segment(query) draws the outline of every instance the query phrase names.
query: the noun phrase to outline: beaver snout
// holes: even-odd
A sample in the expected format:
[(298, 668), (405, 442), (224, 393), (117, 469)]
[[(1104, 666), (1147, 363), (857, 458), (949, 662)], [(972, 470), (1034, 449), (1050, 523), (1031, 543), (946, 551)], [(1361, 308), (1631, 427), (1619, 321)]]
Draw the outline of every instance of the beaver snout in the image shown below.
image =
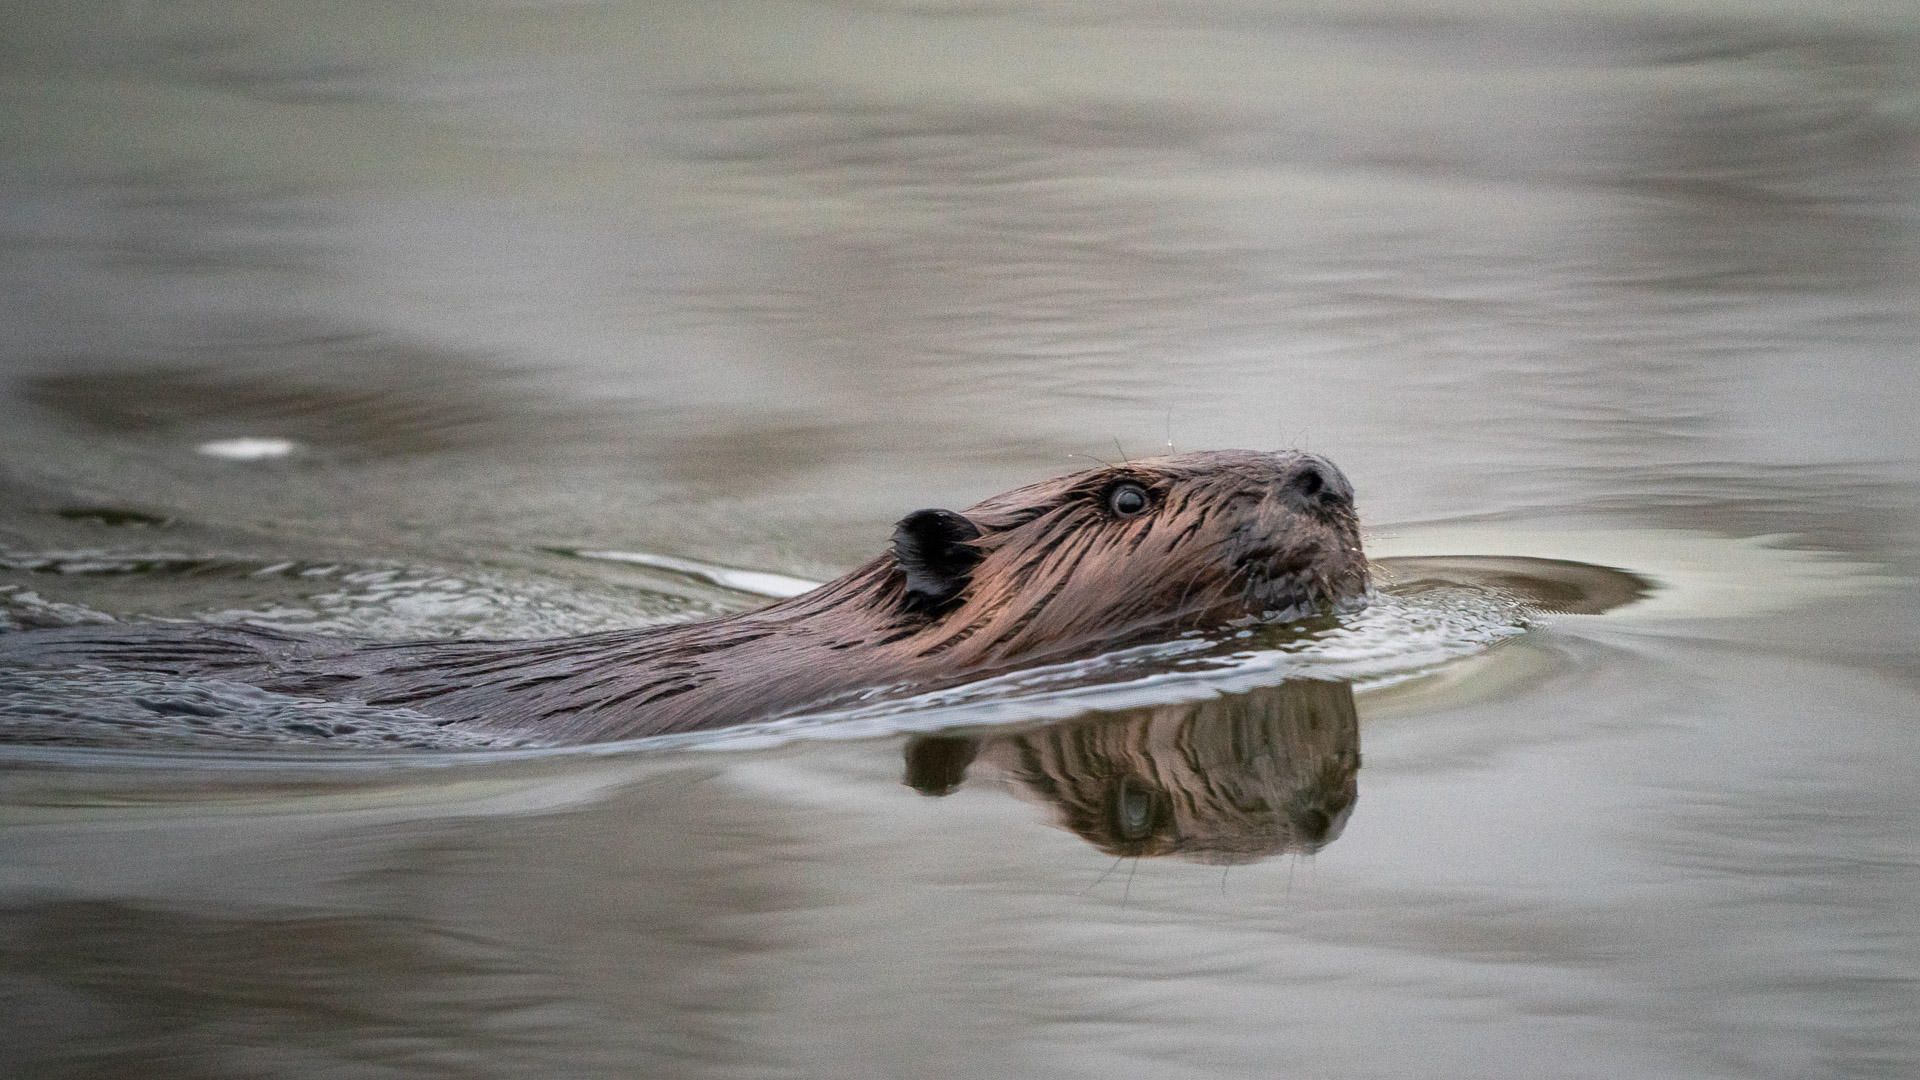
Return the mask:
[(1352, 485), (1341, 471), (1324, 457), (1309, 454), (1301, 455), (1290, 472), (1281, 482), (1280, 487), (1283, 497), (1290, 507), (1299, 512), (1320, 513), (1340, 508), (1352, 509), (1354, 494)]

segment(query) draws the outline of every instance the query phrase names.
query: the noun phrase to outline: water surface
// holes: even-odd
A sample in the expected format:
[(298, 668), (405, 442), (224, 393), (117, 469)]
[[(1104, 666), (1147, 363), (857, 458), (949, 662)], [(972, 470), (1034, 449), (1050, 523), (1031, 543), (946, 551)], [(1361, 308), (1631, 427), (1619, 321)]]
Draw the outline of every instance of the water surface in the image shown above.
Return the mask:
[[(0, 3), (0, 620), (18, 628), (108, 619), (241, 620), (371, 638), (560, 634), (724, 613), (872, 558), (902, 514), (1163, 447), (1310, 448), (1349, 473), (1392, 591), (1361, 626), (1153, 662), (699, 740), (584, 749), (379, 752), (305, 738), (180, 737), (188, 691), (0, 683), (0, 1067), (15, 1076), (1401, 1076), (1892, 1077), (1920, 1073), (1920, 595), (1920, 295), (1920, 24), (1908, 3), (1278, 3), (129, 3)], [(48, 734), (124, 721), (143, 697), (164, 705), (139, 738)]]

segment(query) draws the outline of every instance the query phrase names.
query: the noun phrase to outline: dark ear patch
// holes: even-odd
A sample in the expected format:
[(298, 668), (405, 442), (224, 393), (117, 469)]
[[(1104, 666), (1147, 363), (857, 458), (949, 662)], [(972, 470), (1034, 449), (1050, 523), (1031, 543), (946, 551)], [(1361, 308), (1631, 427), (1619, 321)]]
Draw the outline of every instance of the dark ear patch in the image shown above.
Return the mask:
[(968, 543), (982, 535), (979, 527), (962, 515), (943, 509), (926, 509), (909, 514), (897, 524), (892, 540), (892, 555), (905, 574), (907, 596), (911, 602), (924, 607), (933, 607), (952, 599), (966, 586), (972, 570), (982, 558), (982, 553)]
[(905, 767), (904, 782), (923, 795), (943, 796), (957, 789), (964, 780), (967, 767), (977, 754), (979, 743), (977, 739), (957, 736), (925, 735), (909, 739), (904, 749)]

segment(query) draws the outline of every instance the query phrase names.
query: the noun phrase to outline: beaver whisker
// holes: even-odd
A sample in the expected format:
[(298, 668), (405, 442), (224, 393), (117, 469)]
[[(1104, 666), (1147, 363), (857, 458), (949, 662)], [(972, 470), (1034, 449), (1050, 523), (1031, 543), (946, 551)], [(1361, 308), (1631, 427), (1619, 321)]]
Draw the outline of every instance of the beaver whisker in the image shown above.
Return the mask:
[(1174, 610), (1180, 614), (1184, 614), (1191, 610), (1188, 604), (1192, 591), (1202, 583), (1190, 579), (1185, 586), (1174, 606)]

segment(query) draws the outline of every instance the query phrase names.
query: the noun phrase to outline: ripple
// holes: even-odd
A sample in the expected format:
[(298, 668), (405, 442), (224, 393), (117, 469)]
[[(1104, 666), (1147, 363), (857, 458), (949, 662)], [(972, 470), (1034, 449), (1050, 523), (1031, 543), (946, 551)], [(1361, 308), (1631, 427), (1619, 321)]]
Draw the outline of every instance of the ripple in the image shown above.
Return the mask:
[(283, 750), (293, 747), (446, 750), (500, 748), (524, 744), (513, 737), (461, 731), (439, 718), (411, 711), (297, 697), (223, 680), (77, 668), (66, 670), (0, 671), (0, 717), (5, 718), (5, 742), (43, 747), (79, 747), (130, 750)]
[[(277, 561), (219, 553), (89, 550), (25, 552), (0, 549), (0, 571), (11, 571), (25, 580), (0, 586), (0, 625), (30, 628), (118, 621), (115, 615), (219, 623), (246, 623), (301, 633), (363, 639), (550, 637), (628, 627), (715, 612), (710, 606), (632, 585), (600, 581), (575, 584), (543, 577), (472, 568), (457, 573), (433, 567), (291, 559)], [(28, 585), (36, 578), (57, 580), (61, 591), (83, 593), (50, 600)], [(91, 579), (103, 579), (90, 590), (109, 596), (117, 612), (99, 611), (83, 602)]]
[[(219, 681), (116, 672), (13, 672), (0, 679), (0, 714), (7, 718), (8, 742), (20, 745), (219, 751), (329, 747), (548, 754), (672, 748), (741, 749), (812, 738), (842, 739), (1055, 720), (1090, 712), (1191, 702), (1302, 679), (1348, 683), (1360, 694), (1405, 686), (1498, 648), (1555, 618), (1640, 617), (1750, 610), (1755, 602), (1843, 594), (1879, 577), (1830, 555), (1778, 547), (1773, 541), (1609, 533), (1505, 534), (1491, 530), (1395, 538), (1376, 547), (1426, 552), (1376, 558), (1378, 588), (1367, 608), (1309, 620), (1231, 628), (932, 689), (882, 685), (842, 708), (725, 729), (578, 747), (540, 747), (523, 739), (445, 731), (425, 714), (302, 698)], [(601, 582), (598, 593), (500, 574), (292, 561), (270, 563), (219, 556), (77, 552), (0, 554), (0, 568), (37, 575), (118, 575), (160, 580), (192, 577), (196, 591), (218, 581), (279, 582), (280, 604), (202, 613), (203, 621), (241, 622), (343, 637), (552, 636), (637, 624), (634, 608)], [(763, 592), (762, 574), (658, 556), (630, 559), (740, 591)], [(0, 612), (33, 612), (70, 623), (108, 618), (12, 587), (0, 588)], [(1578, 553), (1638, 566), (1635, 571), (1561, 556)], [(809, 583), (782, 577), (773, 584), (789, 593)], [(591, 559), (629, 553), (565, 552)]]
[[(1365, 610), (1282, 625), (1259, 625), (1126, 649), (1074, 662), (1033, 668), (923, 693), (883, 686), (855, 707), (710, 732), (638, 739), (599, 748), (748, 748), (803, 737), (845, 738), (1060, 718), (1090, 711), (1184, 702), (1303, 678), (1348, 682), (1362, 690), (1410, 679), (1526, 632), (1529, 609), (1508, 595), (1477, 586), (1446, 586), (1424, 580), (1408, 595), (1381, 592)], [(6, 717), (6, 741), (16, 745), (208, 751), (328, 749), (498, 750), (533, 746), (523, 737), (475, 736), (442, 728), (435, 717), (277, 693), (219, 680), (89, 670), (12, 672), (0, 679), (0, 716)], [(305, 594), (305, 606), (210, 614), (207, 621), (240, 621), (347, 636), (388, 636), (489, 628), (497, 617), (512, 629), (542, 627), (565, 632), (599, 628), (607, 614), (543, 602), (524, 584), (471, 580), (427, 571), (288, 562), (266, 565), (215, 557), (61, 553), (7, 558), (1, 566), (40, 573), (264, 578), (323, 587)]]

